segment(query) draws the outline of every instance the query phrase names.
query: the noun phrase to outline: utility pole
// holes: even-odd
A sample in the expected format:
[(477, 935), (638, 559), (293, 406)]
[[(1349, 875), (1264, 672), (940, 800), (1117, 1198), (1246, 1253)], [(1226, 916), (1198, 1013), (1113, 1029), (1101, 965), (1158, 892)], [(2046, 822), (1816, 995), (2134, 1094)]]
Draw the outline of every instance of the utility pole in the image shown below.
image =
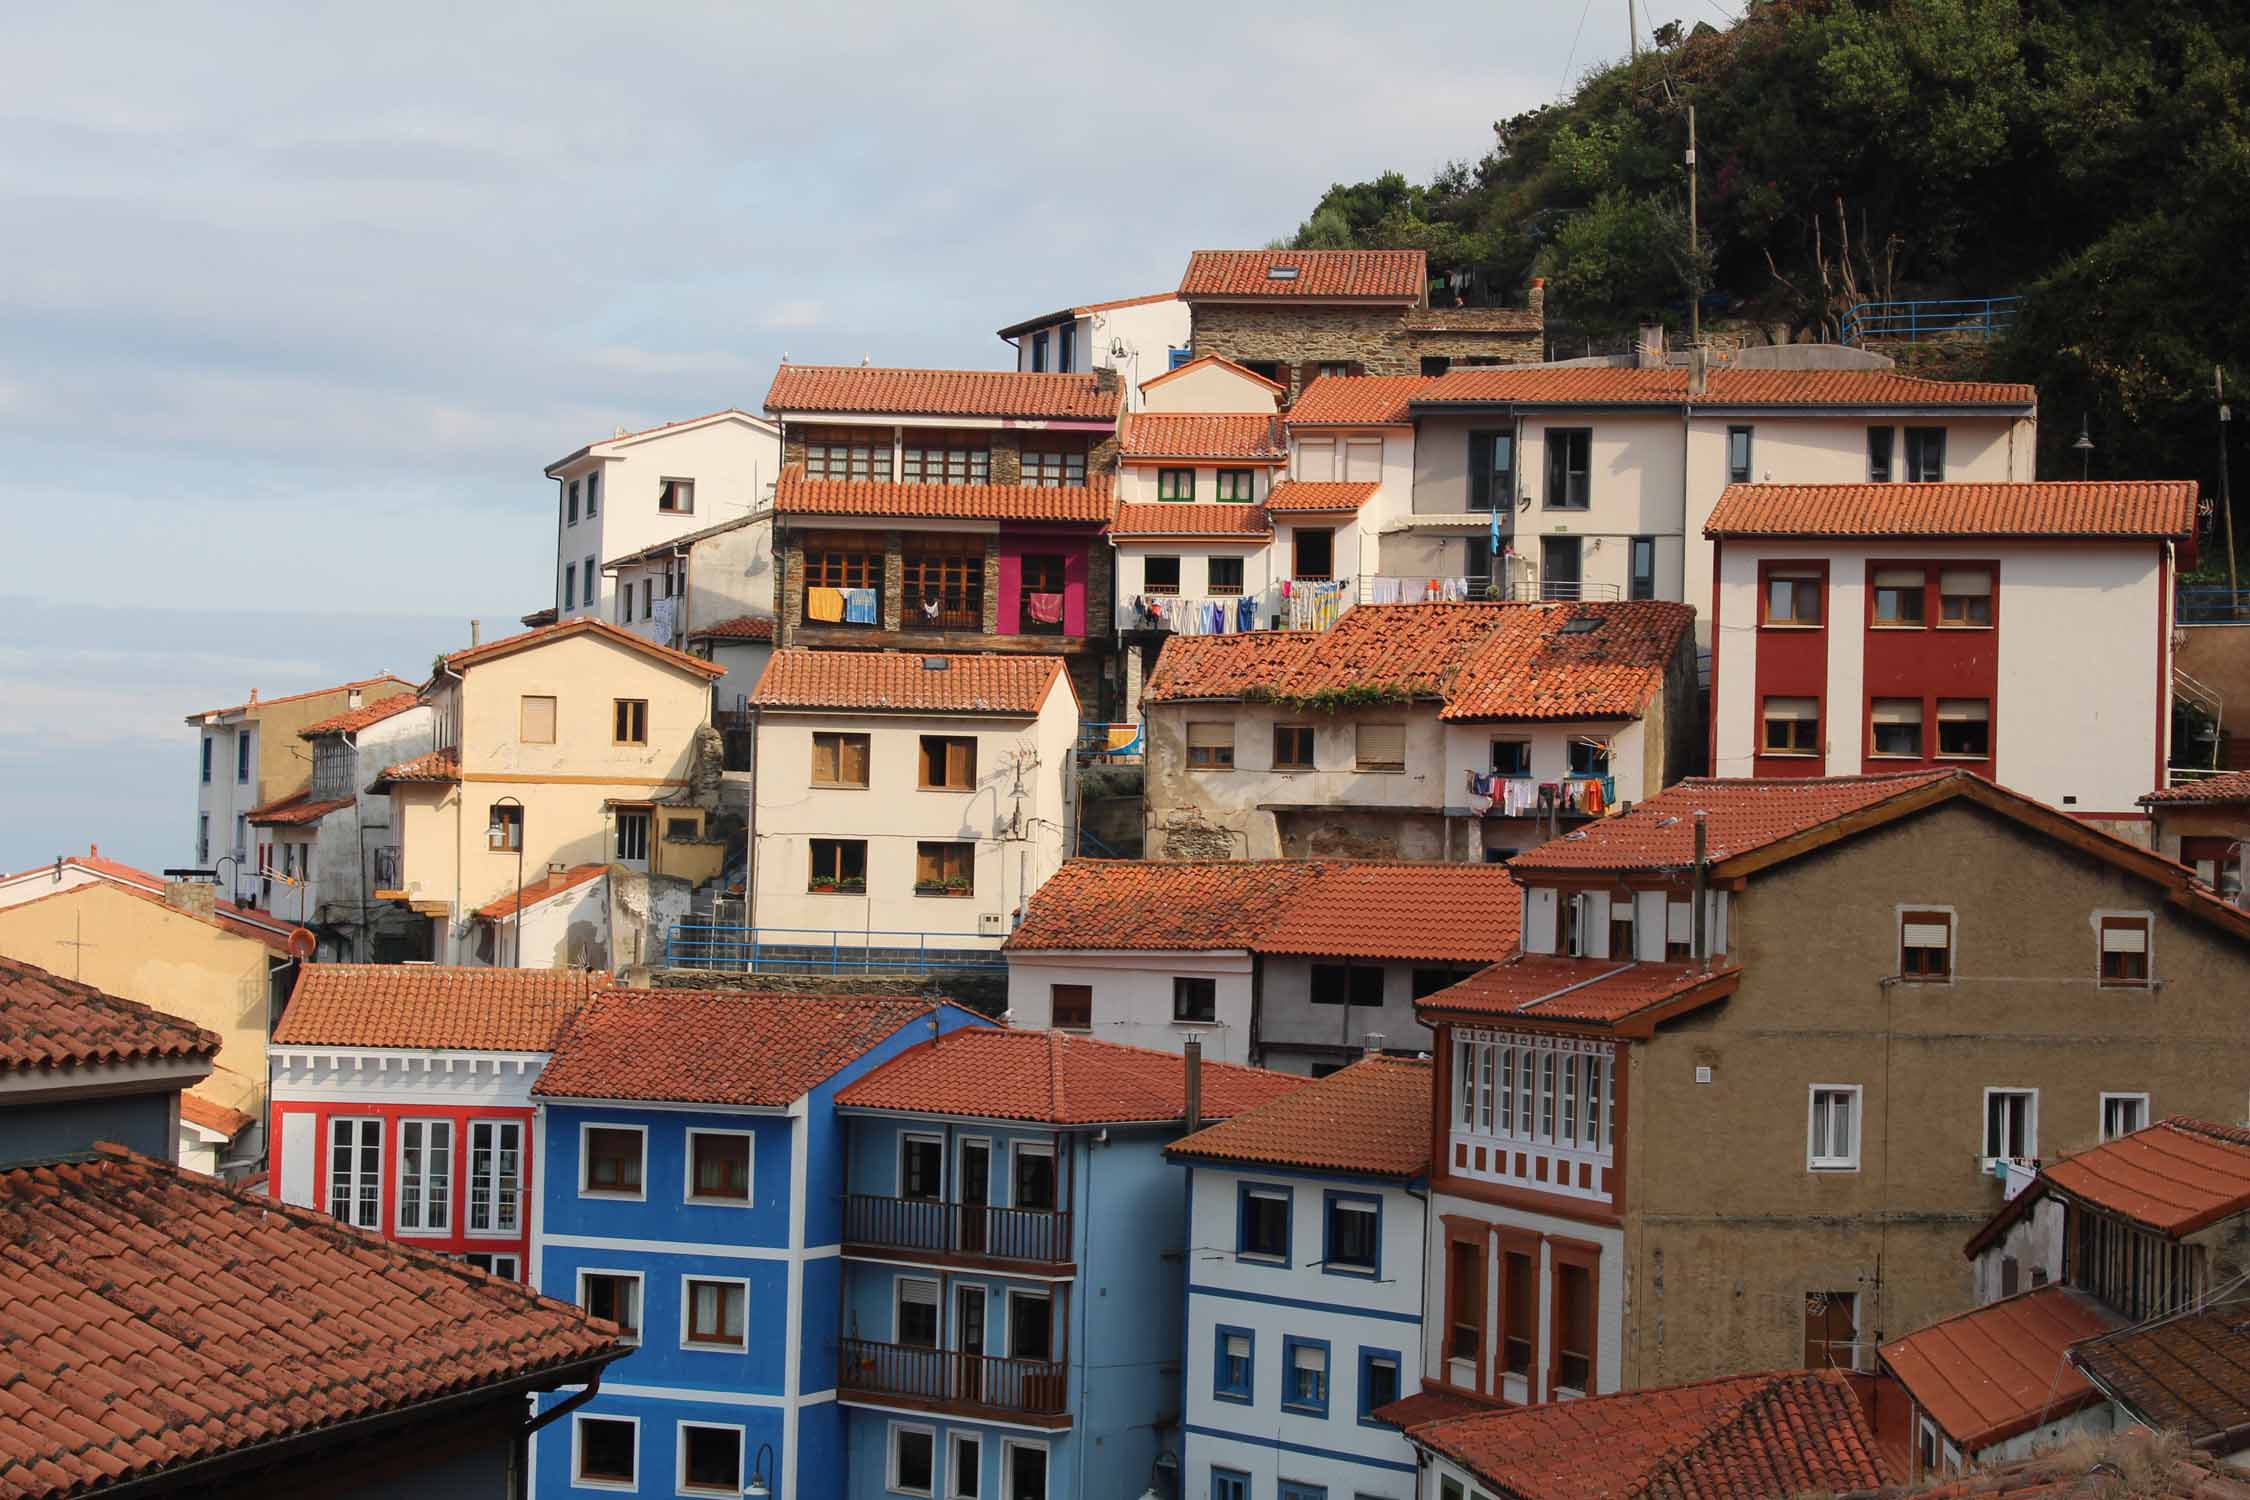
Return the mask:
[(1636, 61), (1639, 55), (1637, 11), (1636, 0), (1627, 0), (1631, 57)]
[(1688, 142), (1685, 160), (1688, 183), (1690, 234), (1689, 246), (1690, 346), (1700, 346), (1700, 309), (1699, 240), (1697, 210), (1696, 121), (1695, 106), (1692, 102), (1687, 106)]
[(2219, 445), (2220, 511), (2226, 552), (2230, 610), (2238, 607), (2240, 602), (2236, 596), (2239, 589), (2236, 567), (2227, 445), (2231, 411), (2225, 396), (2223, 366), (2215, 366), (2215, 387), (2218, 399)]

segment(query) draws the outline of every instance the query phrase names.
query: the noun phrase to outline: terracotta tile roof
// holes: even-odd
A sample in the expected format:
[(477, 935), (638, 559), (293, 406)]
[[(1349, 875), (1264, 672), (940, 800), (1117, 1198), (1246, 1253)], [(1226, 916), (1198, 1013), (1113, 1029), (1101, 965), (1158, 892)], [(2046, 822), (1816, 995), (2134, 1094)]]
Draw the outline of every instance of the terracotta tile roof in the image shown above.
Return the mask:
[(596, 617), (581, 615), (455, 652), (443, 658), (447, 669), (457, 674), (477, 664), (580, 635), (596, 634), (663, 663), (712, 679), (724, 675), (724, 669), (685, 652), (659, 643)]
[(382, 791), (392, 785), (406, 783), (455, 784), (461, 781), (461, 773), (457, 749), (436, 750), (386, 768), (377, 774), (370, 786), (370, 791)]
[[(1426, 254), (1420, 250), (1200, 250), (1193, 253), (1178, 289), (1180, 297), (1345, 298), (1420, 304), (1427, 295)], [(1276, 270), (1294, 270), (1295, 275), (1274, 276)]]
[(1301, 394), (1285, 419), (1291, 429), (1315, 426), (1412, 426), (1412, 413), (1408, 404), (1433, 378), (1423, 376), (1357, 376), (1329, 375), (1316, 378)]
[(2071, 1442), (2055, 1449), (1961, 1474), (1880, 1492), (1885, 1500), (2128, 1500), (2250, 1500), (2250, 1479), (2204, 1453), (2179, 1454), (2158, 1447), (2153, 1434), (2137, 1427), (2102, 1442), (2098, 1450), (2090, 1443)]
[(552, 1059), (532, 1091), (543, 1097), (723, 1104), (757, 1107), (784, 1107), (907, 1025), (935, 1022), (936, 1007), (927, 1001), (894, 996), (794, 995), (664, 989), (608, 991), (580, 1010), (556, 1043)]
[(604, 971), (377, 964), (308, 964), (302, 969), (274, 1037), (276, 1045), (547, 1052), (570, 1016), (613, 983)]
[[(167, 886), (165, 878), (99, 855), (96, 845), (85, 855), (61, 856), (60, 865), (82, 869), (100, 877), (100, 882), (126, 886), (162, 898)], [(221, 899), (215, 899), (213, 919), (221, 927), (274, 944), (284, 940), (295, 926), (273, 918), (268, 914)], [(0, 878), (0, 885), (54, 872), (54, 862)]]
[(2124, 1329), (2075, 1345), (2070, 1356), (2073, 1365), (2143, 1422), (2198, 1443), (2208, 1442), (2217, 1453), (2238, 1452), (2250, 1443), (2250, 1333), (2250, 1305), (2238, 1299), (2214, 1307)]
[(2209, 777), (2183, 781), (2147, 794), (2137, 800), (2143, 805), (2162, 805), (2250, 801), (2250, 768)]
[(1501, 867), (1442, 863), (1278, 860), (1193, 862), (1072, 859), (1034, 893), (1006, 947), (1010, 953), (1050, 950), (1212, 951), (1237, 950), (1296, 955), (1486, 962), (1514, 951), (1521, 894)]
[(511, 919), (518, 911), (585, 885), (607, 873), (609, 867), (603, 863), (586, 863), (559, 872), (551, 871), (523, 888), (520, 894), (513, 890), (477, 909), (475, 916), (490, 923)]
[[(1710, 370), (1705, 394), (1692, 399), (1700, 407), (2033, 408), (2037, 395), (2032, 385), (1984, 381), (1937, 381), (1877, 370), (1837, 371), (1719, 369)], [(1688, 402), (1689, 371), (1679, 367), (1639, 368), (1524, 365), (1463, 368), (1430, 379), (1412, 398), (1416, 407), (1459, 405), (1643, 405), (1678, 406)]]
[(409, 692), (389, 696), (305, 726), (298, 731), (300, 737), (309, 739), (321, 734), (355, 732), (415, 707), (419, 701), (416, 693)]
[(1115, 504), (1113, 477), (1094, 474), (1085, 487), (1052, 487), (993, 484), (950, 485), (920, 482), (811, 479), (799, 464), (784, 466), (774, 495), (777, 512), (793, 515), (849, 515), (1101, 523), (1109, 521)]
[(1374, 482), (1332, 482), (1288, 480), (1274, 486), (1268, 495), (1267, 506), (1270, 511), (1285, 513), (1350, 513), (1358, 511), (1381, 487)]
[(1975, 1452), (2094, 1404), (2103, 1398), (2065, 1358), (2069, 1345), (2120, 1326), (2122, 1318), (2085, 1293), (2056, 1284), (2043, 1287), (1937, 1322), (1881, 1347), (1880, 1358), (1923, 1409), (1963, 1450)]
[(1473, 1415), (1500, 1409), (1504, 1403), (1497, 1400), (1484, 1400), (1439, 1389), (1421, 1391), (1374, 1410), (1369, 1416), (1405, 1430), (1444, 1418)]
[(218, 1035), (193, 1023), (11, 958), (0, 957), (0, 1075), (28, 1070), (153, 1060), (210, 1060), (222, 1043)]
[(690, 631), (691, 639), (744, 640), (770, 642), (776, 637), (776, 620), (770, 616), (745, 614), (732, 617)]
[[(859, 651), (787, 648), (772, 655), (750, 699), (755, 706), (772, 709), (949, 713), (1036, 717), (1058, 683), (1068, 684), (1062, 658), (1049, 656), (912, 654), (890, 651)], [(932, 670), (928, 663), (945, 662), (945, 670)]]
[(1559, 870), (1627, 870), (1685, 868), (1693, 864), (1694, 813), (1706, 812), (1707, 855), (1714, 864), (1764, 847), (1878, 804), (1932, 787), (1965, 773), (1939, 770), (1870, 776), (1763, 780), (1747, 779), (1689, 778), (1637, 805), (1630, 813), (1610, 817), (1511, 859), (1510, 866), (1520, 874)]
[(208, 717), (237, 714), (333, 693), (345, 693), (357, 689), (364, 694), (370, 688), (388, 687), (413, 691), (417, 685), (387, 673), (369, 678), (275, 697), (260, 698), (227, 707), (199, 711), (185, 716), (185, 722), (192, 724), (201, 722)]
[[(837, 1093), (838, 1106), (1066, 1125), (1150, 1122), (1182, 1118), (1185, 1110), (1185, 1068), (1179, 1054), (1091, 1039), (1064, 1032), (970, 1027), (906, 1051)], [(1205, 1119), (1223, 1119), (1306, 1086), (1310, 1079), (1207, 1060), (1202, 1065), (1201, 1107)]]
[(1274, 531), (1263, 507), (1247, 504), (1196, 502), (1148, 502), (1121, 504), (1109, 534), (1116, 539), (1195, 537), (1231, 537), (1269, 539)]
[(324, 1214), (232, 1193), (213, 1180), (106, 1145), (90, 1158), (0, 1171), (0, 1325), (9, 1329), (9, 1383), (0, 1393), (0, 1495), (28, 1500), (92, 1494), (173, 1468), (516, 1381), (579, 1380), (623, 1349), (612, 1326), (511, 1282), (339, 1225)]
[(2056, 1191), (2165, 1236), (2183, 1237), (2250, 1210), (2250, 1130), (2184, 1116), (2175, 1116), (2045, 1165), (2031, 1184), (2009, 1201), (1971, 1239), (1965, 1253), (1974, 1258), (2050, 1191)]
[(1170, 459), (1201, 460), (1239, 460), (1246, 463), (1281, 464), (1287, 459), (1278, 415), (1256, 413), (1139, 413), (1127, 416), (1120, 427), (1120, 457), (1128, 461)]
[(1277, 393), (1286, 393), (1287, 387), (1221, 355), (1207, 354), (1190, 360), (1142, 382), (1140, 387), (1143, 392), (1190, 372), (1202, 369), (1223, 369), (1244, 379), (1264, 386)]
[(1866, 538), (1911, 537), (2189, 538), (2194, 535), (2198, 487), (2194, 481), (2109, 481), (2090, 483), (2053, 481), (2032, 483), (1843, 484), (1818, 485), (1739, 484), (1727, 486), (1705, 525), (1705, 536)]
[(1432, 1067), (1427, 1059), (1369, 1057), (1301, 1088), (1188, 1136), (1167, 1148), (1167, 1155), (1201, 1161), (1339, 1171), (1403, 1179), (1425, 1176), (1429, 1169)]
[(1044, 373), (851, 366), (784, 365), (780, 366), (764, 404), (769, 413), (831, 413), (1114, 421), (1123, 409), (1122, 383), (1103, 391), (1095, 373)]
[(221, 1134), (231, 1141), (256, 1121), (254, 1116), (213, 1102), (191, 1091), (180, 1094), (179, 1107), (182, 1119)]
[(1538, 954), (1518, 954), (1416, 1002), (1419, 1009), (1460, 1017), (1583, 1023), (1645, 1032), (1654, 1022), (1723, 999), (1736, 989), (1741, 970), (1735, 965), (1716, 966), (1709, 972), (1690, 962), (1627, 961)]
[(1626, 1500), (1630, 1497), (1705, 1500), (1766, 1500), (1808, 1492), (1865, 1489), (1888, 1480), (1855, 1395), (1842, 1371), (1754, 1374), (1427, 1421), (1406, 1430), (1410, 1440), (1466, 1468), (1509, 1500)]
[(1688, 605), (1655, 601), (1500, 605), (1500, 624), (1463, 666), (1440, 717), (1446, 720), (1566, 720), (1638, 717), (1663, 690), (1666, 673), (1692, 630), (1696, 612)]
[(308, 787), (257, 807), (246, 814), (246, 821), (253, 826), (273, 826), (294, 827), (315, 824), (328, 813), (353, 805), (355, 798), (348, 796), (340, 798), (312, 801)]

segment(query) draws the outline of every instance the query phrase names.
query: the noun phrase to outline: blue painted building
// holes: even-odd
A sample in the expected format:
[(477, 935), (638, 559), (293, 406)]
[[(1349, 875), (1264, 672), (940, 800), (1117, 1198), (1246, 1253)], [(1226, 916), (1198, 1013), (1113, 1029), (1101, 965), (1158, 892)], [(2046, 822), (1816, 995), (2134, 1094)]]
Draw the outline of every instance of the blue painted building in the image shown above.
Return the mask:
[(754, 1477), (782, 1497), (842, 1494), (847, 1426), (835, 1399), (845, 1143), (833, 1104), (838, 1091), (931, 1038), (990, 1024), (955, 1006), (894, 997), (768, 996), (729, 991), (617, 990), (595, 998), (573, 1018), (533, 1092), (540, 1103), (533, 1258), (538, 1289), (621, 1323), (638, 1346), (609, 1369), (596, 1396), (539, 1433), (532, 1469), (541, 1500), (571, 1495), (738, 1496)]
[[(961, 1030), (912, 1048), (839, 1089), (835, 1097), (844, 1140), (843, 1237), (833, 1380), (849, 1457), (848, 1486), (818, 1493), (957, 1500), (1134, 1500), (1150, 1487), (1167, 1490), (1178, 1476), (1186, 1202), (1163, 1148), (1186, 1132), (1189, 1063), (1181, 1057), (1053, 1031)], [(1223, 1118), (1303, 1086), (1307, 1080), (1223, 1064), (1199, 1065), (1201, 1118)]]

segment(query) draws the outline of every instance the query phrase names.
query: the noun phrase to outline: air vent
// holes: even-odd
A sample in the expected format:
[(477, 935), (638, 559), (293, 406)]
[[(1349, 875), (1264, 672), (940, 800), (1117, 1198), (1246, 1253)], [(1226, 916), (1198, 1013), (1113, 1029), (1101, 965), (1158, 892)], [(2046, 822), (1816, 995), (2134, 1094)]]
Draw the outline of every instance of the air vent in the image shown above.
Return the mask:
[(1580, 635), (1590, 633), (1600, 628), (1602, 622), (1599, 618), (1579, 617), (1567, 621), (1560, 627), (1560, 634)]
[(949, 671), (951, 667), (951, 659), (944, 657), (925, 657), (922, 661), (922, 666), (925, 671), (940, 672)]
[(1271, 265), (1266, 269), (1267, 279), (1279, 281), (1292, 281), (1300, 276), (1300, 268), (1292, 265)]

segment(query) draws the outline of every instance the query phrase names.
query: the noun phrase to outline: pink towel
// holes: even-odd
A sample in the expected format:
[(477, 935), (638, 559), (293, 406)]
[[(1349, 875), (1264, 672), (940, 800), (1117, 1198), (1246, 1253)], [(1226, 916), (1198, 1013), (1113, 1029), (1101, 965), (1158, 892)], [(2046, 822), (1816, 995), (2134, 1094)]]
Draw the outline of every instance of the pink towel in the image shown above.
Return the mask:
[(1025, 609), (1032, 622), (1043, 624), (1056, 624), (1061, 623), (1064, 599), (1061, 593), (1031, 592), (1025, 595)]

